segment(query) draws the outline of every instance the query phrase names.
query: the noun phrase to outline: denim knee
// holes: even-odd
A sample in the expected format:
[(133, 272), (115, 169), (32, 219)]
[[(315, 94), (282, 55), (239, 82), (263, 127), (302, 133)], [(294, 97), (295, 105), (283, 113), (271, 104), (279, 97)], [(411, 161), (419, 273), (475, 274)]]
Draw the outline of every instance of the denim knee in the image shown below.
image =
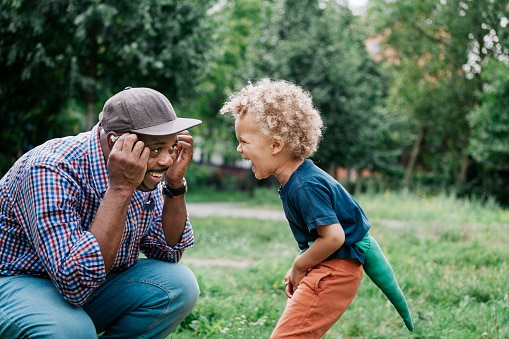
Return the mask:
[(96, 339), (96, 333), (94, 324), (86, 312), (80, 307), (73, 306), (65, 301), (49, 279), (42, 278), (25, 275), (0, 277), (0, 338), (85, 338)]
[(191, 270), (183, 265), (163, 262), (151, 259), (143, 259), (126, 271), (117, 273), (112, 273), (105, 283), (95, 291), (84, 306), (84, 310), (89, 314), (99, 331), (106, 331), (105, 337), (116, 337), (129, 338), (133, 337), (148, 338), (163, 338), (176, 328), (192, 310), (198, 299), (200, 293), (197, 281)]
[(200, 292), (199, 286), (195, 276), (193, 272), (187, 267), (182, 265), (178, 265), (181, 267), (180, 277), (182, 280), (181, 286), (182, 286), (181, 298), (184, 302), (183, 309), (189, 313), (197, 302)]
[(85, 312), (77, 312), (72, 315), (65, 313), (54, 314), (50, 316), (40, 315), (29, 315), (24, 319), (17, 318), (17, 322), (7, 316), (1, 315), (2, 320), (0, 323), (0, 338), (43, 338), (66, 339), (70, 338), (89, 339), (96, 339), (97, 337), (95, 326), (91, 320)]
[(171, 306), (172, 312), (178, 311), (180, 313), (189, 313), (197, 302), (200, 292), (197, 280), (192, 271), (186, 266), (179, 264), (169, 264), (170, 266), (168, 270), (161, 270), (158, 272), (157, 285), (161, 290), (165, 295), (164, 297)]
[[(59, 319), (54, 323), (50, 324), (46, 324), (43, 329), (47, 334), (47, 338), (64, 339), (74, 338), (93, 339), (97, 339), (97, 335), (95, 327), (88, 317), (88, 319), (81, 319), (84, 321), (80, 321), (80, 317), (71, 322), (64, 319)], [(37, 334), (41, 336), (42, 331), (38, 331)], [(60, 316), (56, 314), (55, 318), (60, 318)], [(40, 337), (46, 337), (44, 334)], [(38, 335), (33, 337), (39, 337)]]

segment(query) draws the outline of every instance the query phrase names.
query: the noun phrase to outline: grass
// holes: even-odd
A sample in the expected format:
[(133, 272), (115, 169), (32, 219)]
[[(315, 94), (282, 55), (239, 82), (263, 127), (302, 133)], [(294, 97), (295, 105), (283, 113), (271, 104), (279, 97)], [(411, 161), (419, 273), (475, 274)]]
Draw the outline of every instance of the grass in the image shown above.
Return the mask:
[[(366, 275), (356, 298), (345, 313), (324, 338), (509, 338), (509, 212), (491, 203), (484, 204), (442, 195), (430, 197), (407, 193), (387, 193), (378, 195), (364, 195), (357, 197), (372, 222), (371, 234), (376, 238), (392, 264), (410, 307), (415, 327), (414, 332), (409, 332), (393, 307)], [(195, 308), (180, 327), (169, 338), (268, 338), (285, 305), (285, 299), (283, 278), (297, 253), (297, 247), (286, 222), (233, 218), (199, 218), (191, 216), (196, 238), (196, 247), (187, 251), (182, 262), (194, 270), (201, 288), (201, 296)], [(243, 201), (254, 208), (280, 208), (276, 192), (257, 190), (252, 198), (236, 195), (234, 201)]]

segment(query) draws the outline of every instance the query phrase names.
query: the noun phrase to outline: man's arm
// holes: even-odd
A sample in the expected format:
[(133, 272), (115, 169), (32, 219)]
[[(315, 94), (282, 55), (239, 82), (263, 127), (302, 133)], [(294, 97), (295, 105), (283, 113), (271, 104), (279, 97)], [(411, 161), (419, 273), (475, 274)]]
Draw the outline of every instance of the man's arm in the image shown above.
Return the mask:
[(115, 142), (107, 161), (108, 170), (110, 177), (110, 183), (92, 224), (89, 230), (95, 237), (100, 247), (104, 260), (106, 272), (111, 269), (119, 248), (125, 224), (125, 220), (130, 201), (135, 189), (143, 179), (146, 171), (150, 150), (139, 140), (135, 134), (124, 134)]
[(181, 239), (186, 224), (187, 216), (187, 211), (185, 199), (185, 195), (182, 195), (171, 198), (164, 196), (164, 201), (162, 219), (163, 228), (167, 245), (171, 247), (175, 246)]
[[(187, 215), (187, 211), (185, 199), (185, 193), (171, 198), (167, 196), (164, 197), (164, 201), (162, 219), (163, 228), (167, 245), (172, 247), (181, 240), (186, 223)], [(184, 175), (188, 167), (192, 160), (193, 152), (193, 138), (187, 131), (179, 133), (175, 155), (174, 162), (167, 172), (164, 179), (167, 187), (171, 189), (177, 189), (182, 187)]]

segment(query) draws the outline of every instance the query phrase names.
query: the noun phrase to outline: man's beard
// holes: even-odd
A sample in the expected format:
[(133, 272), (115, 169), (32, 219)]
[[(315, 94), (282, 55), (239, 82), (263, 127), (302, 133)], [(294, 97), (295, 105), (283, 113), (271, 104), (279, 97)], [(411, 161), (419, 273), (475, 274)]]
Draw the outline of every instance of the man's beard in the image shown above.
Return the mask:
[[(144, 189), (141, 191), (151, 192), (149, 191), (153, 191), (157, 188), (157, 184), (154, 188), (147, 187), (149, 186), (145, 184), (144, 181), (142, 181), (139, 186), (140, 187)], [(138, 189), (140, 190), (139, 187)]]

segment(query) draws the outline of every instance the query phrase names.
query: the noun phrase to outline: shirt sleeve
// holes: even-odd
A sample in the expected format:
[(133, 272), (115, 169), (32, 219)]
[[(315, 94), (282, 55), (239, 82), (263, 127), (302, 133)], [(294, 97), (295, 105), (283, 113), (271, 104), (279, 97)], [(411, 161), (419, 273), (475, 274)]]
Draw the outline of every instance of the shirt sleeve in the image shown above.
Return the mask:
[(141, 245), (141, 250), (147, 258), (151, 258), (174, 263), (179, 262), (185, 249), (194, 246), (194, 235), (192, 225), (188, 217), (186, 220), (186, 224), (183, 231), (181, 239), (175, 246), (171, 247), (166, 244), (164, 233), (160, 219), (153, 226), (147, 236), (143, 238)]
[(338, 218), (332, 206), (330, 190), (326, 186), (315, 183), (306, 183), (305, 185), (301, 185), (298, 194), (291, 195), (295, 209), (300, 212), (303, 223), (310, 232), (321, 226), (339, 223)]
[(19, 199), (18, 212), (21, 217), (20, 220), (44, 269), (53, 283), (66, 300), (75, 305), (82, 305), (95, 288), (103, 282), (106, 276), (103, 258), (98, 244), (95, 238), (88, 230), (87, 222), (84, 218), (93, 219), (94, 211), (92, 216), (84, 216), (83, 210), (88, 208), (82, 191), (72, 175), (72, 169), (67, 168), (63, 165), (59, 168), (41, 165), (31, 169), (28, 176), (22, 185), (22, 195), (23, 199)]

